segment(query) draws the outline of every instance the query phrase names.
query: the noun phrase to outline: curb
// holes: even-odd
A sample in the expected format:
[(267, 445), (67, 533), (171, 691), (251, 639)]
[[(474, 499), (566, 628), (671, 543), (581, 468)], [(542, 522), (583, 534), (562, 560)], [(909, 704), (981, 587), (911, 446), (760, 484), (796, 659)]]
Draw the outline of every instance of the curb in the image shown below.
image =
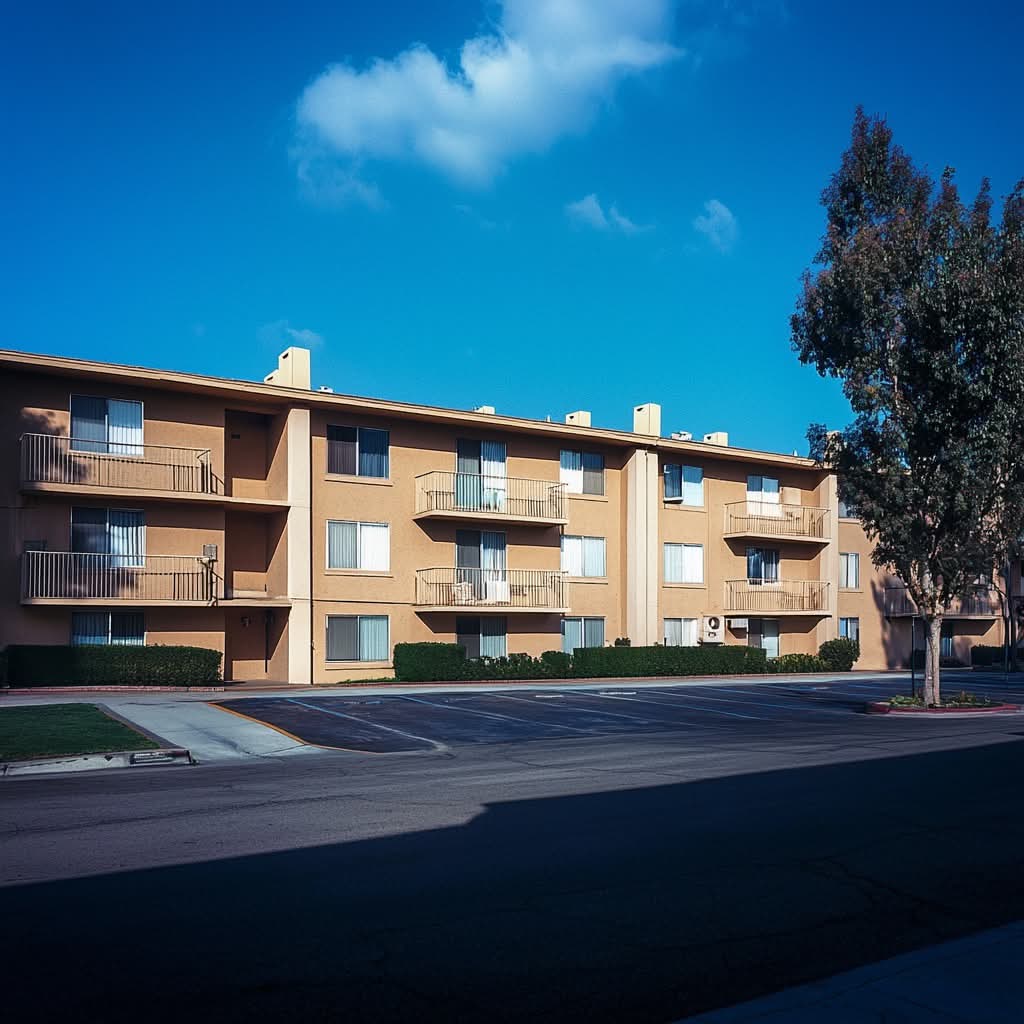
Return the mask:
[(984, 707), (969, 706), (953, 707), (931, 707), (893, 706), (884, 701), (867, 702), (865, 706), (865, 714), (890, 714), (919, 715), (923, 716), (949, 714), (983, 714), (1020, 712), (1022, 706), (1013, 704), (1001, 704)]
[(22, 696), (41, 695), (63, 695), (103, 693), (212, 693), (226, 692), (227, 688), (223, 686), (213, 687), (144, 686), (113, 685), (109, 686), (63, 686), (41, 687), (12, 687), (0, 689), (0, 695)]
[(160, 748), (149, 750), (77, 755), (8, 762), (0, 764), (0, 777), (8, 777), (77, 772), (113, 768), (184, 765), (193, 765), (199, 763), (193, 759), (189, 750), (182, 748)]

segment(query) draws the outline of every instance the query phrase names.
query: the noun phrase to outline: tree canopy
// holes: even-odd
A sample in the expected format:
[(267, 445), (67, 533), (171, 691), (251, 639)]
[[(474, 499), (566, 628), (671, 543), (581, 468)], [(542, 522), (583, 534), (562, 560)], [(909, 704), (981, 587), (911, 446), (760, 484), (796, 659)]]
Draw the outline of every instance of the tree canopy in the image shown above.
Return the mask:
[(812, 454), (839, 472), (841, 495), (855, 511), (875, 545), (873, 560), (901, 578), (930, 628), (925, 697), (938, 701), (938, 636), (943, 612), (954, 600), (968, 596), (980, 576), (1000, 564), (1024, 527), (1024, 180), (1005, 199), (1000, 222), (993, 222), (990, 184), (985, 180), (972, 203), (962, 202), (950, 167), (935, 181), (896, 144), (886, 123), (857, 109), (850, 146), (821, 199), (827, 211), (827, 230), (791, 320), (793, 346), (801, 361), (841, 381), (855, 419), (838, 433), (814, 424), (808, 433)]

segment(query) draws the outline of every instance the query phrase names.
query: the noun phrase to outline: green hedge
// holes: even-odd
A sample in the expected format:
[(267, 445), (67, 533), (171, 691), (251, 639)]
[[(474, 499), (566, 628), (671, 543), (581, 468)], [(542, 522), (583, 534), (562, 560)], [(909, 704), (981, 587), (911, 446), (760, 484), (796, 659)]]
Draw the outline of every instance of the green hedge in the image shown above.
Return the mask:
[(397, 643), (394, 648), (393, 666), (396, 679), (411, 682), (448, 680), (465, 678), (467, 659), (464, 645), (447, 643), (423, 642), (425, 643)]
[(767, 669), (769, 673), (789, 673), (822, 672), (829, 671), (830, 667), (820, 656), (816, 655), (797, 653), (793, 653), (769, 659), (767, 663)]
[(846, 638), (839, 638), (824, 642), (820, 645), (818, 656), (824, 664), (824, 670), (841, 672), (850, 671), (860, 655), (860, 649), (857, 641)]
[(762, 649), (745, 646), (728, 645), (719, 647), (704, 646), (692, 647), (662, 646), (638, 647), (598, 647), (577, 649), (572, 656), (574, 676), (584, 678), (662, 676), (683, 676), (762, 673), (766, 672), (766, 656)]
[(123, 685), (198, 686), (220, 682), (221, 652), (205, 648), (186, 646), (104, 646), (12, 645), (5, 649), (7, 684), (19, 687)]

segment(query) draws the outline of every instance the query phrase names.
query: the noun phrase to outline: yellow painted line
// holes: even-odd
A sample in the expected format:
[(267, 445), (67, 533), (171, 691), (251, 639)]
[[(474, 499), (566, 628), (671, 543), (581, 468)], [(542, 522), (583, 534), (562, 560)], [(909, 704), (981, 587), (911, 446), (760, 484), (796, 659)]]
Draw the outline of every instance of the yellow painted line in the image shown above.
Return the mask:
[(226, 712), (240, 718), (272, 730), (302, 745), (309, 745), (324, 749), (361, 754), (377, 754), (381, 752), (358, 750), (324, 744), (312, 743), (278, 726), (215, 702), (205, 702), (210, 706)]

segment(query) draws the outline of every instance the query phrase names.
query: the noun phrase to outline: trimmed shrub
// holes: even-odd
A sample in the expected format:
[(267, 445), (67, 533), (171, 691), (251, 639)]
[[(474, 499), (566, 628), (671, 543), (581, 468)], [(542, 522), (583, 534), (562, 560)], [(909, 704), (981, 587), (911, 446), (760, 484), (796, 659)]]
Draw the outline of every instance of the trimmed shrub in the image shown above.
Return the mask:
[(1004, 662), (1004, 648), (1000, 646), (982, 645), (978, 644), (971, 648), (971, 665), (979, 667), (1002, 667)]
[(412, 682), (453, 680), (466, 678), (467, 664), (465, 646), (458, 644), (434, 642), (400, 643), (395, 645), (393, 662), (395, 679)]
[(818, 657), (824, 664), (824, 671), (849, 672), (860, 655), (859, 642), (846, 638), (839, 638), (824, 642), (819, 648)]
[(767, 660), (767, 669), (769, 673), (786, 673), (821, 672), (828, 671), (829, 667), (820, 656), (803, 653), (791, 653)]
[(189, 646), (109, 646), (11, 645), (6, 649), (8, 685), (19, 687), (131, 685), (185, 686), (209, 685), (220, 681), (221, 651)]
[(573, 675), (581, 678), (713, 675), (765, 673), (766, 669), (766, 656), (762, 649), (739, 645), (686, 647), (656, 646), (646, 647), (609, 647), (579, 648), (573, 652)]
[(544, 671), (544, 678), (557, 679), (571, 678), (573, 671), (573, 660), (571, 654), (560, 651), (546, 651), (539, 657)]

